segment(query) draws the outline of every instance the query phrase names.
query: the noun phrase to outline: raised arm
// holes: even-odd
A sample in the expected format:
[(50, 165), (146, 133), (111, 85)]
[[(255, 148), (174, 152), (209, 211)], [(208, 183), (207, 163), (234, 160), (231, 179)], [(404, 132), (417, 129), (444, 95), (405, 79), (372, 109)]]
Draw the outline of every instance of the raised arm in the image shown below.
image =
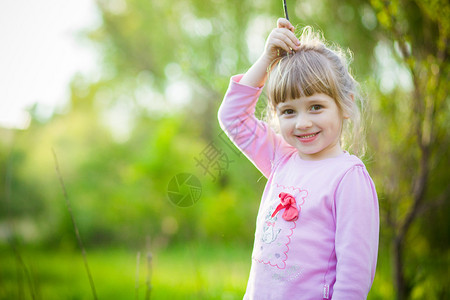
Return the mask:
[(267, 177), (270, 175), (272, 162), (276, 159), (276, 153), (282, 155), (287, 146), (283, 139), (279, 136), (266, 124), (257, 119), (254, 115), (255, 107), (257, 101), (267, 77), (267, 69), (271, 67), (278, 56), (285, 55), (288, 51), (292, 51), (298, 48), (298, 40), (293, 33), (294, 27), (285, 19), (279, 19), (277, 23), (277, 28), (273, 29), (266, 42), (265, 50), (261, 56), (247, 72), (244, 76), (234, 76), (231, 80), (230, 85), (218, 113), (219, 123), (228, 136), (240, 149), (258, 168)]

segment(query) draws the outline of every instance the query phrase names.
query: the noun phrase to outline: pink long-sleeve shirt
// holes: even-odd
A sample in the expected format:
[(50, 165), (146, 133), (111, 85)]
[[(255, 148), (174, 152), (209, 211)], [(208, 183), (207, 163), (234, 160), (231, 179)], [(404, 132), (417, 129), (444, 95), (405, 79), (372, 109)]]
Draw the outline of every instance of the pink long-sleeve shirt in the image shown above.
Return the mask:
[[(374, 184), (361, 160), (345, 152), (337, 157), (316, 161), (307, 161), (300, 158), (296, 149), (288, 144), (265, 123), (254, 117), (255, 106), (262, 89), (239, 84), (240, 76), (231, 77), (230, 85), (218, 113), (220, 125), (230, 138), (264, 175), (268, 180), (262, 196), (257, 218), (251, 270), (244, 299), (262, 300), (267, 299), (366, 299), (374, 278), (378, 251), (379, 223), (378, 201)], [(299, 214), (297, 220), (287, 221), (282, 217), (285, 208), (273, 215), (274, 211), (280, 203), (280, 193), (286, 193), (294, 197)]]

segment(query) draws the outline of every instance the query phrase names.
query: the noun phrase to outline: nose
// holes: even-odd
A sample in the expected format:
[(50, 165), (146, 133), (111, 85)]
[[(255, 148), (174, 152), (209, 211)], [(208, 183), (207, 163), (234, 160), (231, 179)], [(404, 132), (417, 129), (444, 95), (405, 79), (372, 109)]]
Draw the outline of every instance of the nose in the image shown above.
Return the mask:
[(295, 125), (296, 129), (300, 130), (304, 130), (309, 128), (312, 127), (312, 122), (308, 116), (307, 114), (301, 113), (300, 115), (299, 113), (296, 119), (296, 123)]

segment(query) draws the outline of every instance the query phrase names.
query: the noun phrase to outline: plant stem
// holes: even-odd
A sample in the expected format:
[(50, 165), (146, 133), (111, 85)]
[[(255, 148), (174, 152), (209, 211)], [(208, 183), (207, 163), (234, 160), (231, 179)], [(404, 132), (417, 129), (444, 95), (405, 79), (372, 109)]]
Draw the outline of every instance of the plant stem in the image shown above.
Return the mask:
[(151, 295), (152, 286), (151, 285), (152, 267), (152, 256), (151, 252), (147, 252), (147, 270), (146, 289), (146, 294), (145, 299), (148, 300), (150, 299)]
[(88, 265), (85, 248), (84, 248), (74, 216), (70, 203), (63, 179), (60, 171), (56, 153), (54, 149), (52, 148), (55, 163), (55, 167), (63, 193), (66, 202), (67, 208), (71, 218), (72, 224), (74, 229), (78, 244), (81, 250), (84, 263), (85, 267), (89, 280), (93, 296), (95, 300), (98, 300), (95, 287), (93, 279)]
[(139, 298), (139, 275), (140, 257), (140, 253), (138, 250), (137, 254), (136, 265), (135, 285), (135, 296), (136, 300), (140, 299)]

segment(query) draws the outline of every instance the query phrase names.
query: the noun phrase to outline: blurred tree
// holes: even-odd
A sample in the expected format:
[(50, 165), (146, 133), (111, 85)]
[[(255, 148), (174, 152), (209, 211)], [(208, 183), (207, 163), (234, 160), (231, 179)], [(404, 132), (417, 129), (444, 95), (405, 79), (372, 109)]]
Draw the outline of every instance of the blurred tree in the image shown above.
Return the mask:
[[(378, 121), (385, 120), (384, 125), (378, 125), (371, 131), (379, 141), (371, 143), (380, 156), (384, 156), (385, 163), (374, 164), (382, 193), (381, 202), (385, 220), (392, 230), (393, 267), (397, 299), (407, 299), (415, 297), (431, 299), (430, 297), (442, 298), (450, 295), (445, 290), (445, 286), (435, 291), (426, 288), (427, 278), (440, 269), (419, 271), (419, 255), (427, 255), (412, 245), (421, 238), (412, 239), (408, 234), (414, 223), (429, 210), (444, 209), (449, 212), (448, 200), (450, 196), (448, 181), (450, 174), (448, 169), (450, 137), (448, 131), (450, 118), (448, 88), (450, 65), (449, 61), (450, 49), (449, 43), (450, 31), (450, 4), (446, 1), (396, 1), (372, 0), (371, 4), (377, 12), (377, 17), (384, 30), (384, 36), (409, 72), (412, 83), (412, 93), (398, 93), (380, 101), (381, 106), (377, 113)], [(439, 241), (442, 251), (440, 257), (444, 257), (448, 250), (448, 222), (441, 219), (444, 223), (433, 226), (436, 230), (431, 236), (440, 236)], [(444, 262), (444, 274), (449, 274)], [(435, 212), (428, 216), (438, 216)], [(414, 232), (420, 235), (420, 230)]]

